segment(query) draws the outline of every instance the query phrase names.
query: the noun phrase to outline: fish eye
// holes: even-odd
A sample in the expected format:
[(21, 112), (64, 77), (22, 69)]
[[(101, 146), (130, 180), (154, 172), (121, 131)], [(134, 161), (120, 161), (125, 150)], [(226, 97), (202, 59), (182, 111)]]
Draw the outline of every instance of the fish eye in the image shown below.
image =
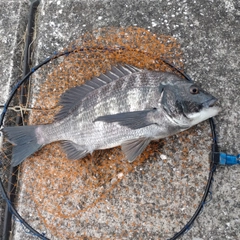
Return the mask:
[(190, 89), (190, 93), (193, 94), (198, 94), (199, 93), (199, 89), (195, 86), (191, 86)]

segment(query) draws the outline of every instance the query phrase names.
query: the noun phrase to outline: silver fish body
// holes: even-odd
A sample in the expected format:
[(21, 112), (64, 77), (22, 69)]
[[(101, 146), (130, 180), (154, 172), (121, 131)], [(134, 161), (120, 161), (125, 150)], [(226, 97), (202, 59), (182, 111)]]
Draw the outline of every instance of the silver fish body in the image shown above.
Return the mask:
[(55, 117), (55, 122), (51, 124), (34, 126), (18, 127), (7, 127), (3, 130), (7, 136), (10, 142), (14, 143), (12, 163), (13, 166), (20, 164), (23, 160), (46, 144), (57, 141), (62, 141), (62, 145), (69, 159), (79, 159), (83, 157), (97, 149), (105, 149), (121, 145), (128, 161), (133, 162), (142, 152), (151, 140), (158, 139), (173, 135), (187, 129), (196, 124), (210, 117), (215, 116), (220, 109), (212, 105), (217, 101), (213, 96), (203, 90), (194, 84), (183, 79), (174, 74), (165, 72), (158, 72), (138, 69), (132, 66), (125, 65), (121, 66), (112, 67), (111, 71), (94, 78), (83, 85), (68, 90), (62, 95), (59, 103), (63, 107)]

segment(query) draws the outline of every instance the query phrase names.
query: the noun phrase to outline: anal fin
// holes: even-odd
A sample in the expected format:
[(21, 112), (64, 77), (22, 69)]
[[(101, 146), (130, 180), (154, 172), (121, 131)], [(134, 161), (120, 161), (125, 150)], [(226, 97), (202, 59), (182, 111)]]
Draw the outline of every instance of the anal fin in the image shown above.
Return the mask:
[(82, 158), (86, 156), (89, 152), (85, 149), (84, 150), (83, 146), (73, 143), (75, 142), (69, 141), (63, 141), (62, 144), (62, 146), (67, 155), (67, 158), (71, 160), (77, 160)]

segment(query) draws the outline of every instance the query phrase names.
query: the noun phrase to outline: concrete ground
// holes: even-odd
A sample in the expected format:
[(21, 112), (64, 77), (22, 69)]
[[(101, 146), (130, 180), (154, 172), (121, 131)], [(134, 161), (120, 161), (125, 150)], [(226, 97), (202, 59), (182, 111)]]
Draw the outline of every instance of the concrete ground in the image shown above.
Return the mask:
[[(24, 32), (25, 34), (28, 18), (28, 11), (29, 5), (28, 1), (0, 1), (0, 17), (1, 15), (0, 24), (0, 80), (1, 85), (0, 90), (0, 107), (4, 104), (11, 90), (12, 85), (16, 80), (20, 78), (22, 73), (22, 61), (24, 46)], [(0, 239), (3, 239), (2, 233), (4, 213), (5, 209), (5, 203), (1, 197), (0, 200), (0, 224), (1, 228), (0, 233)], [(1, 164), (0, 171), (1, 178), (6, 174), (2, 168)], [(2, 112), (2, 106), (0, 109)]]
[[(41, 0), (38, 10), (35, 32), (36, 36), (33, 62), (37, 63), (50, 55), (55, 51), (67, 46), (84, 32), (108, 26), (121, 27), (135, 26), (144, 28), (156, 34), (162, 34), (174, 36), (180, 43), (184, 54), (185, 70), (195, 81), (201, 83), (202, 87), (218, 98), (223, 110), (215, 119), (218, 135), (218, 139), (221, 149), (230, 154), (240, 153), (240, 132), (239, 128), (240, 118), (240, 78), (239, 73), (240, 61), (240, 4), (238, 0), (195, 1), (189, 0), (169, 1), (150, 0), (140, 1), (131, 0), (113, 1), (85, 1)], [(127, 224), (122, 224), (119, 217), (114, 218), (115, 215), (124, 215), (122, 209), (115, 207), (114, 213), (104, 214), (105, 206), (89, 210), (89, 214), (80, 218), (79, 223), (86, 239), (91, 238), (102, 239), (106, 238), (115, 239), (165, 239), (172, 236), (182, 225), (171, 226), (172, 216), (168, 216), (167, 206), (160, 215), (156, 199), (163, 196), (160, 178), (167, 177), (178, 173), (171, 167), (174, 158), (169, 157), (170, 167), (164, 165), (165, 155), (170, 156), (169, 150), (162, 150), (163, 153), (156, 162), (148, 161), (141, 166), (137, 167), (134, 174), (127, 176), (113, 195), (117, 200), (108, 200), (112, 206), (121, 206), (129, 215), (124, 220)], [(212, 200), (208, 203), (194, 225), (181, 239), (205, 240), (210, 239), (240, 239), (239, 225), (240, 221), (240, 166), (219, 167), (215, 175), (212, 190)], [(0, 0), (0, 36), (0, 64), (0, 105), (4, 103), (14, 82), (21, 76), (21, 60), (23, 49), (23, 42), (27, 21), (29, 6), (29, 1), (10, 1)], [(195, 129), (196, 133), (200, 133), (196, 141), (187, 146), (194, 152), (192, 156), (207, 165), (207, 156), (209, 149), (210, 140), (205, 137), (209, 134), (206, 122)], [(192, 162), (188, 162), (189, 170), (188, 175), (195, 171), (189, 184), (193, 191), (197, 192), (196, 181), (205, 180), (207, 174), (203, 168), (200, 173), (190, 167)], [(13, 239), (36, 239), (36, 237), (26, 234), (19, 224), (16, 224)], [(55, 235), (44, 226), (37, 222), (37, 217), (34, 217), (34, 226), (39, 227), (39, 231), (46, 232), (46, 236), (52, 239), (66, 239)], [(170, 202), (176, 199), (187, 199), (185, 203), (190, 204), (196, 199), (183, 195), (179, 198), (178, 193), (184, 194), (184, 190), (169, 194)], [(120, 201), (120, 197), (128, 200), (129, 194), (134, 197), (137, 189), (142, 189), (137, 193), (141, 198), (139, 204), (132, 204)], [(182, 150), (177, 137), (171, 139), (175, 153), (180, 154)], [(21, 205), (24, 201), (20, 201), (19, 211), (25, 214), (23, 210), (33, 205)], [(24, 216), (31, 225), (32, 217), (30, 209), (28, 215)], [(95, 210), (99, 212), (100, 218), (92, 219)], [(167, 224), (162, 233), (157, 224)], [(130, 226), (133, 223), (137, 223), (137, 228), (133, 230)], [(179, 217), (183, 223), (188, 221), (180, 216)], [(190, 206), (191, 210), (189, 214), (194, 212), (194, 207)], [(150, 214), (152, 217), (151, 224), (148, 223)], [(159, 175), (159, 166), (161, 166), (162, 175)], [(181, 190), (182, 185), (173, 185)], [(123, 232), (119, 232), (118, 226), (122, 227)], [(200, 202), (200, 197), (197, 197), (196, 202)], [(170, 232), (165, 231), (169, 225)], [(202, 158), (198, 156), (202, 151)], [(122, 191), (127, 187), (129, 191)], [(178, 222), (174, 216), (174, 223)], [(129, 214), (134, 211), (138, 214)], [(87, 219), (90, 224), (85, 224)], [(185, 134), (179, 137), (187, 137)], [(170, 149), (170, 145), (164, 144)], [(161, 216), (164, 220), (158, 220)], [(2, 217), (2, 207), (0, 211)], [(201, 133), (205, 134), (202, 138)], [(77, 232), (74, 225), (73, 229)]]

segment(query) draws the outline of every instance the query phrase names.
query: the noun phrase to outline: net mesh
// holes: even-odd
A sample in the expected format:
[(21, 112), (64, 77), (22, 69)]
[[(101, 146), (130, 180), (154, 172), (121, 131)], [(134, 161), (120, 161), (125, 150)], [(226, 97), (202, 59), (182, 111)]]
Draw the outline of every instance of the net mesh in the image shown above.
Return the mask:
[[(18, 197), (14, 203), (20, 212), (21, 216), (37, 230), (45, 233), (50, 239), (114, 239), (156, 237), (163, 239), (170, 237), (184, 226), (193, 213), (203, 194), (209, 169), (207, 157), (208, 153), (201, 151), (203, 146), (210, 146), (211, 140), (207, 125), (203, 123), (185, 132), (169, 138), (150, 143), (144, 152), (132, 164), (128, 163), (119, 147), (106, 150), (99, 150), (78, 161), (71, 161), (67, 159), (58, 142), (47, 145), (26, 160), (21, 166), (16, 187)], [(161, 59), (167, 60), (179, 68), (183, 67), (181, 50), (177, 41), (173, 37), (162, 35), (156, 35), (142, 28), (132, 27), (128, 28), (106, 28), (87, 33), (64, 50), (75, 49), (72, 53), (54, 59), (48, 64), (42, 67), (34, 77), (35, 82), (41, 79), (38, 92), (33, 99), (33, 110), (29, 110), (30, 99), (26, 106), (18, 109), (17, 115), (29, 114), (25, 123), (31, 125), (51, 123), (55, 114), (60, 110), (58, 103), (60, 97), (63, 92), (109, 70), (112, 65), (123, 63), (150, 70), (165, 71), (172, 71)], [(8, 171), (11, 159), (11, 149), (8, 143), (4, 141), (2, 155), (3, 173), (1, 177), (6, 185), (9, 180)], [(13, 125), (17, 117), (8, 115), (8, 125)], [(13, 112), (9, 107), (8, 112)]]

